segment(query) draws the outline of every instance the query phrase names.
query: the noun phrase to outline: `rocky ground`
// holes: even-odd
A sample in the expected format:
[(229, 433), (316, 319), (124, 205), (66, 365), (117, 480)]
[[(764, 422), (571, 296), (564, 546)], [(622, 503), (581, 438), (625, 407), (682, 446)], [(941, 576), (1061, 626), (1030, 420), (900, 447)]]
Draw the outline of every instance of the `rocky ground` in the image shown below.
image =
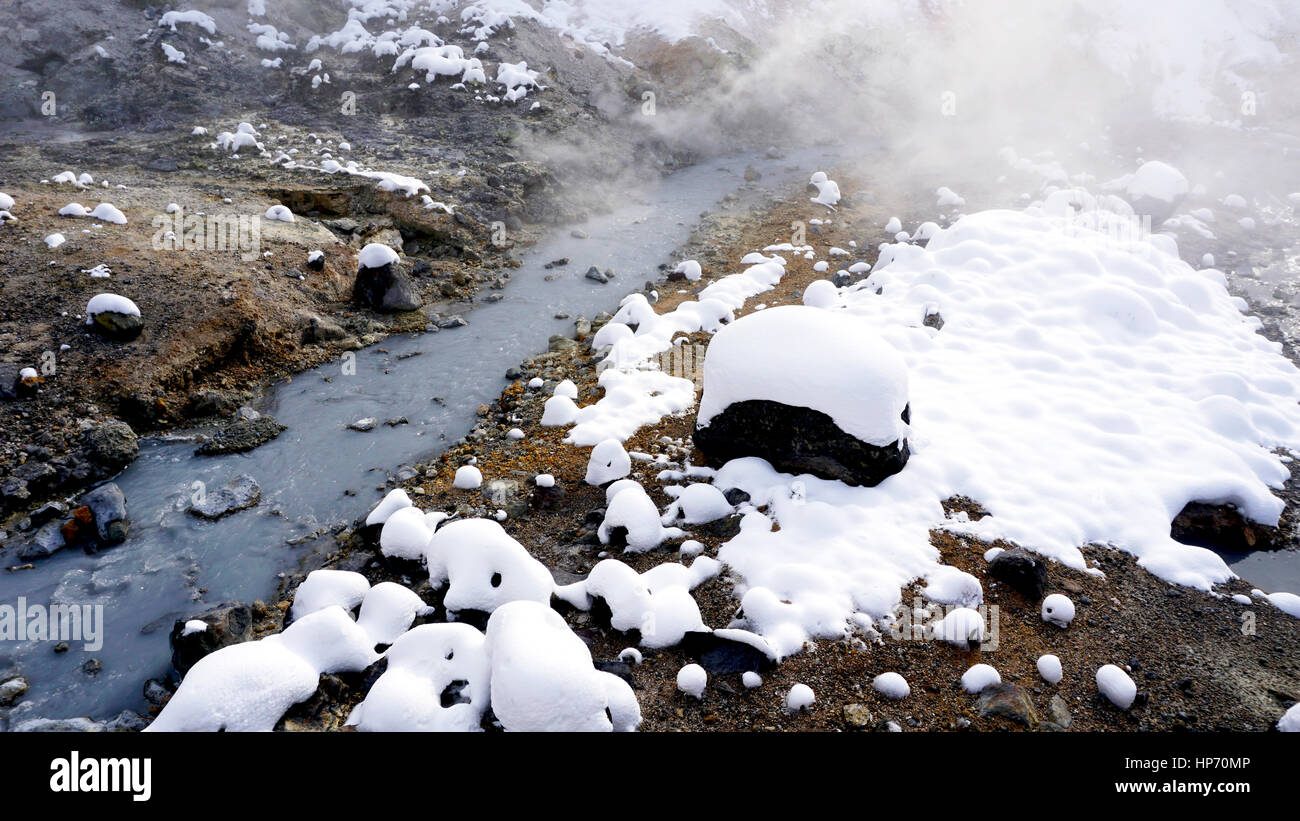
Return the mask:
[[(651, 73), (593, 55), (529, 24), (489, 41), (484, 61), (527, 60), (548, 67), (545, 89), (517, 106), (489, 105), (442, 82), (410, 94), (387, 60), (322, 52), (332, 71), (331, 84), (315, 87), (301, 67), (272, 72), (257, 65), (263, 55), (235, 38), (219, 47), (195, 27), (157, 28), (161, 7), (111, 2), (66, 19), (27, 8), (15, 8), (5, 61), (20, 80), (0, 95), (7, 122), (0, 132), (0, 188), (16, 200), (15, 217), (0, 230), (0, 545), (28, 542), (48, 503), (75, 505), (75, 494), (133, 460), (136, 437), (192, 427), (230, 426), (265, 385), (400, 331), (440, 328), (505, 285), (517, 263), (512, 253), (551, 226), (606, 207), (613, 185), (626, 175), (645, 179), (690, 160), (690, 150), (670, 147), (636, 115), (643, 89), (660, 81)], [(422, 181), (441, 208), (425, 208), (419, 198), (377, 189), (376, 180), (279, 165), (209, 147), (215, 134), (250, 122), (269, 151), (319, 161), (326, 155)], [(294, 224), (262, 219), (259, 247), (159, 249), (173, 202), (188, 216), (258, 216), (279, 202), (298, 216)], [(379, 241), (402, 252), (401, 268), (423, 306), (416, 311), (382, 312), (352, 300), (358, 248)], [(131, 297), (144, 315), (143, 332), (131, 342), (104, 338), (82, 323), (88, 299), (105, 290)], [(72, 201), (91, 207), (109, 200), (129, 216), (125, 226), (57, 214)], [(311, 4), (292, 4), (297, 38), (322, 29)], [(211, 10), (223, 32), (243, 27), (239, 4), (218, 4)], [(91, 187), (46, 182), (65, 169), (94, 176)], [(162, 39), (190, 55), (184, 67), (162, 58)], [(233, 436), (252, 447), (268, 434), (237, 427)], [(641, 47), (649, 64), (677, 65), (648, 46)], [(56, 231), (68, 239), (55, 250), (42, 241)], [(94, 437), (123, 440), (107, 454)], [(22, 368), (35, 368), (39, 376), (18, 385)], [(45, 90), (58, 102), (51, 112), (41, 108)], [(438, 32), (454, 43), (459, 31), (449, 24)], [(699, 78), (668, 77), (680, 90)], [(96, 266), (107, 266), (110, 278), (92, 278)], [(309, 266), (308, 254), (323, 250), (323, 261)]]
[[(701, 640), (646, 655), (635, 667), (617, 659), (637, 638), (611, 629), (598, 615), (554, 603), (590, 647), (597, 664), (628, 679), (639, 697), (646, 731), (708, 730), (997, 731), (1269, 730), (1286, 708), (1300, 699), (1300, 622), (1267, 604), (1237, 605), (1229, 595), (1249, 592), (1252, 584), (1239, 579), (1208, 594), (1167, 584), (1140, 568), (1129, 555), (1094, 544), (1083, 552), (1105, 572), (1100, 578), (1047, 562), (1044, 589), (1025, 592), (1007, 576), (995, 579), (982, 555), (994, 545), (936, 530), (931, 535), (945, 562), (980, 577), (988, 606), (997, 607), (997, 648), (960, 650), (944, 642), (857, 633), (848, 641), (819, 641), (777, 665), (741, 646)], [(584, 484), (587, 451), (563, 444), (564, 429), (538, 425), (549, 390), (565, 377), (578, 384), (580, 405), (599, 398), (589, 327), (582, 325), (573, 340), (555, 339), (551, 351), (523, 362), (494, 404), (480, 408), (480, 421), (466, 437), (401, 484), (418, 507), (475, 516), (506, 510), (505, 528), (564, 583), (578, 579), (611, 550), (595, 537), (604, 504), (604, 490)], [(687, 252), (705, 266), (702, 283), (661, 283), (658, 310), (668, 310), (714, 278), (733, 272), (735, 259), (784, 235), (793, 220), (807, 217), (803, 199), (794, 197), (760, 214), (711, 217)], [(289, 711), (280, 727), (291, 730), (338, 729), (379, 672), (378, 668), (353, 676), (325, 676), (317, 696)], [(323, 564), (409, 585), (437, 607), (441, 593), (430, 588), (420, 568), (386, 559), (378, 553), (376, 534), (358, 526)], [(665, 457), (674, 464), (701, 461), (691, 442), (693, 412), (642, 429), (626, 444), (629, 452)], [(811, 227), (823, 242), (846, 242), (889, 216), (879, 204), (859, 201), (840, 211), (833, 226)], [(694, 590), (706, 625), (725, 626), (737, 613), (734, 581), (724, 575)], [(1092, 671), (1107, 663), (1126, 666), (1139, 688), (1134, 708), (1121, 712), (1098, 693)], [(750, 300), (745, 310), (797, 301), (806, 284), (823, 276), (797, 255), (777, 289)], [(278, 630), (299, 576), (285, 581), (279, 603), (254, 603), (247, 638)], [(1079, 610), (1068, 631), (1048, 624), (1039, 615), (1042, 592), (1066, 592)], [(960, 690), (959, 675), (978, 661), (998, 668), (1005, 684), (975, 697)], [(702, 701), (678, 693), (675, 674), (693, 660), (708, 668), (711, 682)], [(905, 701), (889, 701), (870, 687), (874, 675), (891, 670), (905, 675), (913, 692)], [(691, 529), (709, 556), (736, 531), (737, 518)], [(653, 554), (617, 554), (640, 572), (662, 561), (685, 560), (675, 539)], [(790, 716), (784, 709), (784, 695), (796, 682), (810, 686), (818, 699), (810, 711)], [(1051, 652), (1063, 658), (1066, 676), (1058, 686), (1045, 683), (1034, 668), (1038, 656)], [(452, 488), (454, 471), (473, 458), (486, 479), (478, 491)], [(977, 502), (953, 498), (948, 506), (977, 518), (982, 514)], [(650, 479), (663, 465), (634, 462), (632, 479)], [(739, 680), (746, 669), (761, 672), (763, 685), (749, 690)], [(555, 489), (537, 489), (531, 479), (543, 471), (555, 475)], [(661, 508), (670, 501), (652, 480), (645, 485)], [(526, 383), (535, 376), (546, 381), (542, 390), (529, 390)], [(514, 426), (526, 433), (520, 441), (505, 435)], [(920, 596), (919, 589), (903, 594), (907, 603)], [(708, 344), (702, 333), (688, 343)], [(440, 606), (432, 619), (446, 618)]]

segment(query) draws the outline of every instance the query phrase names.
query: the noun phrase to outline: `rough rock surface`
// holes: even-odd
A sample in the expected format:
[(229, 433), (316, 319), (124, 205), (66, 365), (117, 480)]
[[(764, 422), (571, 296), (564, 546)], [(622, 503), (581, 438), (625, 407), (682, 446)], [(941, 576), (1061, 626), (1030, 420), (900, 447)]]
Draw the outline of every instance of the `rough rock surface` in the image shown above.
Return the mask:
[(768, 400), (747, 400), (732, 404), (714, 417), (708, 426), (696, 429), (694, 440), (709, 466), (718, 467), (733, 459), (749, 456), (763, 457), (779, 470), (794, 474), (806, 473), (855, 485), (873, 486), (904, 468), (910, 454), (906, 441), (875, 447), (843, 432), (826, 413), (808, 408), (791, 406)]

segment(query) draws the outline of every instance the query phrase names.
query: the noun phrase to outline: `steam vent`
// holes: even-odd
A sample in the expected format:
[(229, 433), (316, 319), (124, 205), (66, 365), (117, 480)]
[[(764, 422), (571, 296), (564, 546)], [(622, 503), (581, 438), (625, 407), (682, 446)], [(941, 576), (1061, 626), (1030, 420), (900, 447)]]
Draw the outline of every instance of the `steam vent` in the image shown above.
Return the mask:
[(906, 441), (909, 419), (907, 370), (896, 350), (865, 328), (865, 323), (842, 313), (806, 306), (785, 306), (752, 313), (718, 332), (707, 350), (704, 369), (704, 388), (696, 422), (695, 443), (710, 466), (719, 467), (734, 458), (760, 456), (782, 472), (811, 475), (871, 487), (903, 469), (910, 455)]

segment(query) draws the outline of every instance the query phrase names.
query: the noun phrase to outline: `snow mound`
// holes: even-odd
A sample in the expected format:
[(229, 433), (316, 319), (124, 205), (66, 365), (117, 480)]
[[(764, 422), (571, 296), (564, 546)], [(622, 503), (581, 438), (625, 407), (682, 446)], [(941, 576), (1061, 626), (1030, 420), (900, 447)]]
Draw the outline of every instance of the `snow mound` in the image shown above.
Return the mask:
[(399, 488), (390, 491), (368, 515), (365, 521), (365, 525), (383, 525), (391, 515), (398, 510), (414, 506), (406, 491)]
[(358, 258), (360, 268), (379, 268), (397, 261), (399, 256), (393, 249), (380, 243), (371, 243), (363, 247)]
[(679, 670), (676, 678), (678, 690), (691, 697), (702, 700), (707, 683), (707, 672), (698, 664), (692, 663), (684, 666)]
[(626, 477), (631, 471), (631, 460), (619, 439), (609, 438), (595, 445), (592, 450), (587, 467), (585, 479), (587, 484), (598, 486)]
[(686, 535), (681, 529), (674, 527), (663, 527), (658, 509), (641, 485), (634, 483), (618, 493), (609, 503), (604, 518), (597, 531), (601, 544), (610, 544), (617, 534), (621, 534), (626, 545), (625, 551), (631, 553), (647, 552), (656, 548), (665, 540)]
[(179, 688), (146, 732), (270, 731), (289, 708), (316, 693), (322, 673), (360, 672), (379, 658), (368, 635), (341, 607), (331, 606), (296, 621), (281, 633), (253, 641), (224, 647), (204, 657), (187, 672)]
[(715, 521), (731, 514), (733, 509), (723, 493), (710, 484), (695, 483), (682, 488), (666, 488), (665, 492), (675, 497), (675, 501), (663, 515), (662, 521), (666, 526), (679, 518), (687, 524), (705, 524)]
[(1137, 690), (1136, 685), (1128, 674), (1118, 666), (1109, 663), (1096, 671), (1096, 683), (1101, 693), (1116, 706), (1126, 711), (1132, 704), (1136, 697)]
[[(491, 700), (490, 665), (485, 636), (468, 624), (447, 623), (420, 625), (401, 635), (386, 652), (388, 668), (374, 683), (364, 699), (350, 714), (347, 724), (369, 732), (472, 732), (481, 730), (481, 722)], [(458, 700), (446, 707), (442, 706), (442, 694), (457, 683)]]
[(481, 471), (476, 467), (472, 465), (465, 465), (458, 468), (455, 474), (453, 482), (453, 486), (458, 489), (475, 489), (481, 486), (483, 479)]
[(967, 693), (978, 693), (991, 686), (1002, 683), (1001, 677), (997, 670), (988, 664), (981, 663), (971, 666), (961, 677), (961, 686)]
[(554, 589), (554, 582), (548, 569), (533, 557), (495, 521), (488, 519), (467, 519), (449, 523), (439, 528), (428, 542), (425, 556), (431, 584), (436, 588), (446, 584), (445, 606), (450, 611), (478, 611), (490, 613), (508, 602), (524, 600), (547, 604)]
[(277, 204), (268, 208), (265, 213), (265, 218), (269, 220), (290, 223), (294, 222), (295, 218), (291, 211), (285, 206), (281, 204)]
[(1063, 676), (1062, 667), (1060, 660), (1057, 656), (1050, 654), (1046, 654), (1037, 659), (1037, 669), (1044, 681), (1050, 684), (1056, 684), (1060, 682)]
[(380, 533), (380, 550), (383, 555), (398, 558), (423, 562), (429, 541), (432, 537), (433, 531), (428, 525), (424, 512), (413, 506), (397, 509), (387, 516)]
[(841, 198), (840, 190), (835, 180), (830, 180), (825, 172), (820, 171), (813, 173), (809, 184), (815, 186), (818, 192), (817, 197), (811, 198), (811, 202), (827, 206), (833, 210)]
[(642, 646), (653, 649), (673, 646), (681, 642), (687, 632), (708, 632), (690, 590), (721, 573), (721, 565), (710, 557), (699, 557), (689, 567), (675, 563), (663, 563), (641, 574), (616, 559), (605, 559), (595, 565), (586, 579), (557, 591), (558, 595), (581, 609), (589, 609), (594, 598), (602, 599), (610, 610), (612, 628), (623, 632), (640, 631)]
[(120, 295), (109, 293), (100, 293), (90, 299), (86, 306), (87, 324), (91, 324), (95, 315), (102, 313), (115, 313), (132, 316), (140, 316), (140, 310), (132, 300)]
[(640, 723), (640, 708), (634, 693), (621, 678), (595, 669), (589, 649), (557, 613), (545, 604), (518, 600), (499, 607), (489, 619), (486, 633), (490, 666), (491, 707), (498, 720), (508, 731), (633, 731)]
[(358, 572), (329, 569), (322, 569), (310, 572), (295, 592), (289, 617), (296, 620), (329, 607), (338, 606), (349, 611), (361, 604), (370, 588), (368, 580)]
[(873, 680), (872, 685), (875, 690), (887, 698), (898, 700), (906, 698), (910, 695), (910, 686), (906, 681), (903, 676), (896, 672), (888, 672), (877, 675)]
[(807, 407), (828, 414), (843, 431), (867, 443), (880, 447), (906, 438), (907, 428), (901, 417), (908, 404), (908, 372), (897, 350), (871, 331), (870, 325), (846, 314), (802, 306), (782, 306), (750, 314), (717, 333), (708, 348), (704, 370), (704, 388), (696, 424), (702, 427), (733, 403), (750, 400), (767, 400), (795, 407)]

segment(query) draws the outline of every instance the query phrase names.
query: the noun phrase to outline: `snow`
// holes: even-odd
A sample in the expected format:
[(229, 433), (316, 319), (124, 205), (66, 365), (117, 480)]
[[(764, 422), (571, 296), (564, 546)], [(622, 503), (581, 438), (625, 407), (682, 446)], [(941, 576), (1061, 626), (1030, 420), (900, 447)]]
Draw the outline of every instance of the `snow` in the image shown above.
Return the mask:
[(965, 200), (949, 188), (945, 187), (939, 187), (935, 193), (937, 197), (936, 206), (941, 208), (948, 207), (958, 207), (965, 204)]
[(464, 465), (457, 469), (453, 482), (453, 486), (458, 489), (474, 489), (481, 486), (483, 479), (481, 471), (476, 467), (472, 465)]
[(902, 224), (899, 218), (895, 216), (889, 219), (884, 229), (885, 233), (892, 236), (902, 231)]
[(707, 674), (703, 667), (694, 663), (686, 665), (679, 670), (676, 678), (678, 691), (697, 699), (702, 699), (707, 683)]
[(949, 566), (938, 566), (925, 575), (927, 585), (922, 591), (923, 596), (930, 601), (969, 609), (977, 607), (983, 602), (982, 586), (977, 578), (970, 574)]
[(615, 559), (604, 559), (596, 564), (586, 578), (557, 592), (580, 609), (589, 609), (594, 598), (602, 599), (609, 608), (612, 628), (621, 631), (639, 630), (641, 646), (654, 649), (674, 646), (681, 642), (686, 633), (708, 631), (690, 591), (721, 572), (721, 565), (709, 557), (699, 557), (689, 567), (675, 563), (662, 563), (639, 575), (633, 568)]
[(535, 480), (536, 486), (540, 488), (551, 488), (555, 486), (555, 479), (553, 475), (548, 473), (544, 473), (536, 475)]
[(410, 628), (415, 618), (433, 613), (434, 608), (425, 604), (417, 594), (402, 585), (392, 582), (380, 582), (366, 591), (356, 623), (366, 634), (374, 645), (391, 645)]
[(808, 285), (803, 292), (802, 301), (805, 306), (817, 308), (830, 308), (834, 306), (837, 300), (838, 290), (834, 284), (827, 280), (816, 280)]
[(678, 264), (674, 269), (674, 273), (678, 273), (683, 274), (685, 279), (692, 282), (699, 281), (702, 277), (702, 268), (699, 262), (695, 260), (687, 260)]
[(959, 648), (964, 649), (977, 645), (984, 640), (985, 632), (985, 621), (978, 611), (965, 607), (952, 608), (934, 628), (936, 639), (948, 642)]
[(886, 698), (897, 700), (907, 698), (910, 694), (910, 686), (906, 681), (903, 676), (896, 672), (887, 672), (877, 675), (873, 680), (872, 685), (875, 690)]
[(645, 552), (656, 548), (665, 540), (684, 536), (685, 532), (675, 527), (666, 527), (662, 525), (659, 511), (644, 489), (637, 483), (620, 492), (609, 502), (604, 519), (598, 529), (598, 534), (601, 544), (609, 544), (614, 530), (620, 528), (626, 531), (626, 552), (633, 553)]
[(216, 35), (216, 24), (212, 17), (200, 11), (194, 10), (187, 11), (168, 11), (159, 18), (158, 27), (169, 26), (172, 31), (176, 31), (178, 23), (187, 23), (207, 31), (209, 35)]
[(785, 703), (786, 713), (797, 713), (811, 708), (815, 700), (814, 691), (803, 683), (797, 683), (791, 687), (786, 697)]
[(1062, 667), (1060, 660), (1056, 655), (1046, 654), (1037, 659), (1037, 668), (1040, 675), (1047, 683), (1055, 685), (1061, 681), (1063, 676)]
[(810, 200), (814, 203), (824, 205), (834, 210), (834, 206), (838, 204), (841, 198), (840, 190), (835, 180), (830, 180), (825, 172), (820, 171), (813, 173), (809, 184), (815, 186), (818, 191), (818, 195)]
[(1171, 203), (1186, 193), (1189, 188), (1188, 180), (1179, 170), (1163, 162), (1157, 161), (1149, 161), (1142, 164), (1134, 174), (1125, 183), (1123, 187), (1130, 200), (1153, 199), (1167, 203)]
[(160, 45), (168, 63), (186, 64), (185, 53), (165, 42), (161, 42)]
[(553, 395), (566, 397), (575, 400), (578, 398), (578, 390), (575, 383), (569, 379), (564, 379), (558, 383), (553, 391)]
[(1096, 681), (1098, 688), (1113, 704), (1121, 709), (1126, 710), (1131, 706), (1136, 696), (1136, 685), (1128, 674), (1118, 666), (1108, 663), (1096, 671)]
[(710, 484), (695, 483), (682, 488), (667, 488), (666, 492), (671, 496), (675, 496), (675, 500), (662, 517), (664, 525), (670, 524), (679, 518), (687, 524), (703, 524), (715, 521), (731, 514), (733, 508), (727, 501), (723, 493)]
[(635, 666), (643, 663), (643, 655), (636, 647), (626, 647), (618, 655), (618, 661)]
[(742, 676), (742, 684), (748, 689), (753, 689), (762, 685), (762, 679), (760, 675), (753, 671), (746, 671)]
[(66, 237), (62, 234), (57, 232), (47, 235), (43, 240), (48, 247), (52, 249), (59, 247), (66, 242)]
[(358, 257), (360, 268), (379, 268), (397, 261), (398, 257), (397, 253), (388, 246), (378, 243), (371, 243), (363, 247)]
[(390, 491), (368, 515), (365, 521), (365, 525), (383, 525), (391, 515), (398, 510), (413, 506), (412, 502), (405, 490), (399, 488)]
[(202, 620), (196, 619), (185, 621), (181, 634), (182, 637), (205, 632), (209, 629), (208, 623)]
[(265, 213), (265, 218), (274, 221), (280, 221), (290, 223), (294, 222), (295, 218), (291, 211), (285, 206), (281, 204), (277, 204), (268, 208)]
[(294, 593), (290, 617), (295, 620), (336, 605), (349, 611), (361, 604), (370, 588), (368, 580), (358, 572), (329, 569), (321, 569), (310, 572)]
[(127, 224), (127, 219), (121, 210), (109, 203), (101, 203), (89, 212), (88, 216), (104, 221), (117, 224)]
[(631, 459), (617, 438), (609, 438), (598, 443), (592, 449), (588, 463), (585, 478), (587, 484), (601, 486), (629, 475), (631, 471)]
[(577, 416), (579, 409), (574, 401), (570, 397), (557, 395), (550, 398), (545, 402), (540, 424), (545, 427), (554, 427), (572, 424)]
[[(365, 698), (351, 713), (346, 723), (366, 732), (478, 732), (491, 699), (490, 666), (486, 638), (481, 632), (466, 624), (446, 623), (420, 625), (401, 635), (386, 652), (387, 668), (371, 687)], [(441, 696), (455, 682), (465, 682), (457, 702), (443, 708)]]
[(978, 693), (991, 686), (1002, 683), (1001, 677), (997, 670), (988, 664), (978, 663), (966, 670), (961, 677), (961, 686), (967, 693)]
[(710, 344), (704, 367), (704, 386), (696, 426), (705, 427), (718, 414), (734, 403), (750, 400), (766, 400), (796, 407), (807, 407), (828, 414), (843, 431), (867, 443), (881, 447), (906, 438), (907, 426), (900, 417), (908, 403), (908, 373), (899, 351), (872, 332), (869, 325), (846, 314), (802, 306), (782, 306), (750, 314), (718, 332)]
[(1297, 703), (1288, 709), (1279, 720), (1276, 726), (1280, 732), (1300, 732), (1300, 703)]
[(200, 659), (185, 676), (179, 688), (145, 732), (270, 731), (290, 707), (316, 693), (322, 673), (359, 672), (378, 659), (368, 636), (341, 607), (331, 606), (297, 620), (280, 634), (224, 647)]
[(133, 301), (123, 296), (109, 293), (101, 293), (91, 298), (87, 304), (85, 312), (87, 317), (87, 324), (91, 324), (93, 316), (100, 313), (115, 313), (140, 317), (140, 311)]
[(447, 585), (444, 604), (449, 611), (473, 610), (490, 613), (510, 601), (529, 601), (547, 604), (555, 587), (548, 569), (533, 557), (494, 520), (477, 518), (450, 522), (439, 528), (428, 542), (425, 553), (430, 582), (436, 588)]
[(1044, 598), (1041, 607), (1041, 615), (1043, 620), (1062, 628), (1067, 627), (1075, 616), (1075, 608), (1073, 602), (1066, 596), (1062, 594), (1051, 594)]
[(1296, 618), (1300, 618), (1300, 595), (1287, 592), (1277, 592), (1268, 595), (1266, 598), (1275, 606), (1279, 609)]
[(561, 617), (546, 604), (519, 600), (500, 607), (489, 619), (486, 632), (490, 665), (492, 710), (507, 731), (632, 731), (640, 724), (640, 707), (630, 687), (619, 677), (595, 669), (587, 645), (573, 633)]
[(14, 199), (6, 193), (0, 191), (0, 210), (11, 211), (15, 205)]
[(383, 555), (407, 560), (420, 561), (424, 559), (427, 545), (434, 532), (428, 525), (424, 512), (413, 506), (396, 509), (387, 516), (380, 533), (380, 550)]

